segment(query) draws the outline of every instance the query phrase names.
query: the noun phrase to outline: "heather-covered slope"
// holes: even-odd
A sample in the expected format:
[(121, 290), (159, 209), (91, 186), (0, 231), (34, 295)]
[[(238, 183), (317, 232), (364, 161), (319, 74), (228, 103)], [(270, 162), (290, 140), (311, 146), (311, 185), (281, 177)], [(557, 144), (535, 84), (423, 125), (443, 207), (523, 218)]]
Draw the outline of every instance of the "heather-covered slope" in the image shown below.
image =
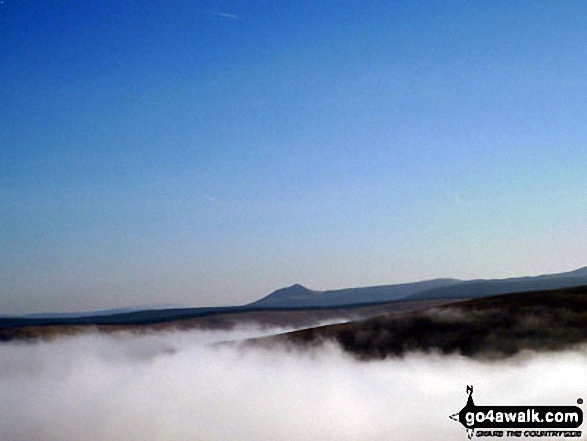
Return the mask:
[(444, 353), (459, 353), (466, 356), (479, 356), (500, 357), (512, 355), (524, 349), (541, 350), (560, 350), (578, 344), (587, 342), (587, 286), (557, 290), (530, 292), (486, 297), (398, 315), (379, 317), (359, 322), (327, 326), (294, 332), (280, 336), (275, 339), (302, 345), (318, 344), (328, 339), (336, 340), (344, 349), (362, 359), (382, 358), (401, 355), (409, 351), (438, 351)]

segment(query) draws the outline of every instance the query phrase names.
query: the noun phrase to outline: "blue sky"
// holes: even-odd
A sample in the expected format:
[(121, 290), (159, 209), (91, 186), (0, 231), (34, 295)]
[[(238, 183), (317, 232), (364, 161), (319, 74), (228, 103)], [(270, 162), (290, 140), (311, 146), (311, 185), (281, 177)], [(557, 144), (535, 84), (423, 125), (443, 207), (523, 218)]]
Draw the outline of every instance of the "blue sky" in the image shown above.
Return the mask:
[(3, 0), (0, 13), (0, 313), (83, 310), (154, 304), (207, 305), (244, 304), (283, 286), (299, 282), (316, 290), (396, 283), (439, 277), (488, 278), (558, 272), (587, 265), (587, 5), (580, 1), (406, 2), (158, 1), (42, 2)]

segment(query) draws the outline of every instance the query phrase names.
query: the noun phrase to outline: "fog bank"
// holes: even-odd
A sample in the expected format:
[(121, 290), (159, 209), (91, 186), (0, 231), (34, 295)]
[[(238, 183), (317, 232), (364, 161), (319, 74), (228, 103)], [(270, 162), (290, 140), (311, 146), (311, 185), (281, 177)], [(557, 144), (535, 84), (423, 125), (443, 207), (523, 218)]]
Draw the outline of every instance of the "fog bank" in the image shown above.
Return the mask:
[(333, 343), (309, 350), (216, 345), (209, 343), (256, 334), (250, 330), (230, 333), (182, 332), (135, 336), (128, 334), (84, 335), (35, 344), (15, 343), (0, 344), (0, 438), (4, 441), (41, 440), (47, 441), (174, 440), (293, 440), (451, 440), (466, 439), (464, 428), (447, 417), (462, 408), (466, 401), (465, 385), (474, 384), (476, 404), (550, 404), (575, 405), (577, 398), (587, 398), (587, 352), (583, 350), (537, 354), (524, 353), (506, 362), (479, 361), (456, 356), (410, 354), (402, 359), (360, 362), (345, 354)]

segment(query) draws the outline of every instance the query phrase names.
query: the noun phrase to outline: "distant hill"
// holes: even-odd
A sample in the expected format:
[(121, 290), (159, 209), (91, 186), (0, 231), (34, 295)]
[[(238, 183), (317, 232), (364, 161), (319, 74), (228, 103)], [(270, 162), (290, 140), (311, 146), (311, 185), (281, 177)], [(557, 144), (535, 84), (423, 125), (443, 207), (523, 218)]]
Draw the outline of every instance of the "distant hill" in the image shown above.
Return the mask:
[(412, 283), (367, 287), (320, 291), (311, 290), (298, 284), (277, 290), (265, 297), (246, 306), (248, 307), (269, 308), (301, 308), (328, 307), (359, 304), (379, 303), (402, 300), (417, 300), (447, 298), (472, 298), (511, 293), (557, 289), (587, 285), (587, 266), (573, 271), (549, 275), (515, 278), (487, 280), (474, 280), (466, 281), (455, 279), (437, 279)]
[(298, 284), (277, 290), (265, 297), (248, 305), (248, 307), (271, 308), (301, 308), (326, 307), (359, 304), (380, 303), (400, 300), (424, 291), (452, 286), (461, 282), (454, 279), (437, 279), (433, 280), (412, 283), (367, 287), (320, 291), (311, 290)]
[(503, 294), (527, 292), (569, 288), (587, 285), (587, 266), (573, 271), (555, 274), (538, 276), (490, 280), (479, 280), (463, 281), (450, 287), (439, 287), (417, 293), (411, 296), (410, 299), (463, 298), (475, 298)]
[[(217, 320), (221, 316), (229, 314), (241, 315), (247, 313), (283, 311), (319, 310), (371, 306), (394, 302), (432, 302), (484, 297), (501, 294), (506, 294), (587, 286), (587, 266), (573, 271), (557, 274), (495, 280), (477, 280), (465, 281), (454, 279), (437, 279), (411, 283), (321, 291), (311, 290), (298, 284), (277, 290), (256, 302), (240, 306), (189, 308), (124, 309), (68, 314), (43, 314), (27, 316), (0, 317), (0, 329), (37, 326), (138, 326), (205, 318), (209, 321)], [(323, 310), (319, 316), (324, 317), (328, 315)]]

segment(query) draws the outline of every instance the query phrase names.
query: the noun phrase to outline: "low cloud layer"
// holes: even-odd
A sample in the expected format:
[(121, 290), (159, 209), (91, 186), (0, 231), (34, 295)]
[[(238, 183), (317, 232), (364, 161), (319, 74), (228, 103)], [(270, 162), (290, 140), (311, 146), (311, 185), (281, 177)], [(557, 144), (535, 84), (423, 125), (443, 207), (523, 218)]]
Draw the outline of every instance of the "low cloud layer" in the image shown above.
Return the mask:
[(474, 384), (476, 404), (547, 404), (574, 405), (578, 398), (587, 398), (587, 352), (580, 350), (562, 353), (522, 354), (505, 362), (478, 361), (455, 356), (411, 354), (401, 359), (360, 362), (341, 351), (333, 344), (307, 350), (279, 347), (265, 348), (210, 344), (216, 341), (255, 335), (256, 331), (246, 330), (235, 333), (183, 332), (135, 336), (128, 334), (86, 335), (33, 344), (9, 343), (0, 345), (0, 438), (4, 441), (41, 440), (48, 441), (141, 440), (223, 440), (338, 440), (467, 440), (463, 427), (447, 417), (460, 410), (466, 402), (465, 385)]

